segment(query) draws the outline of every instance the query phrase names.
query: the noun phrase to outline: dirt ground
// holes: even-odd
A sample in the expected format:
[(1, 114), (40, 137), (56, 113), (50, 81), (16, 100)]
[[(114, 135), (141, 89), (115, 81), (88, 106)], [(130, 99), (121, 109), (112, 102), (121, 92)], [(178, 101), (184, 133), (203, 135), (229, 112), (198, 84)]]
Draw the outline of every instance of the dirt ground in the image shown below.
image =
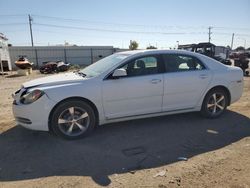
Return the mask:
[(20, 88), (21, 83), (31, 79), (43, 76), (35, 72), (30, 76), (17, 77), (13, 74), (0, 79), (0, 188), (19, 187), (29, 188), (38, 187), (100, 187), (104, 186), (111, 187), (157, 187), (161, 188), (170, 187), (216, 187), (245, 188), (250, 187), (250, 77), (245, 77), (245, 84), (243, 96), (238, 102), (230, 106), (227, 111), (222, 117), (212, 120), (201, 118), (198, 113), (191, 113), (144, 119), (112, 124), (97, 128), (92, 135), (85, 139), (74, 141), (65, 141), (46, 132), (35, 132), (15, 125), (11, 110), (11, 93)]

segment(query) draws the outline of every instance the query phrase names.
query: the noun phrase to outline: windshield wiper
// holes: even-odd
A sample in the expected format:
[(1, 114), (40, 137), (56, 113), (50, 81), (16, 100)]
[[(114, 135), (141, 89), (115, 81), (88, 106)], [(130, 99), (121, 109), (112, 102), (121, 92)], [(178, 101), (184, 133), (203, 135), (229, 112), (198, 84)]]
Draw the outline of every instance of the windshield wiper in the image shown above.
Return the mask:
[(86, 77), (87, 75), (85, 73), (79, 72), (77, 74), (83, 77)]
[(75, 71), (73, 72), (83, 77), (84, 77), (88, 76), (84, 73), (80, 71)]

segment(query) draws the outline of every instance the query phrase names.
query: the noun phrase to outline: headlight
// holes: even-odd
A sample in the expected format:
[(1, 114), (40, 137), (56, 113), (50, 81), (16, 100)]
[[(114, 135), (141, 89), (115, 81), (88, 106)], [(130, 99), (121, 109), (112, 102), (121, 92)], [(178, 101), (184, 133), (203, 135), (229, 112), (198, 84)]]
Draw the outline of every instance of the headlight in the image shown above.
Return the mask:
[(40, 90), (33, 90), (33, 91), (25, 93), (25, 94), (21, 96), (20, 101), (21, 103), (25, 104), (29, 104), (34, 102), (40, 98), (42, 95), (43, 97), (44, 92)]

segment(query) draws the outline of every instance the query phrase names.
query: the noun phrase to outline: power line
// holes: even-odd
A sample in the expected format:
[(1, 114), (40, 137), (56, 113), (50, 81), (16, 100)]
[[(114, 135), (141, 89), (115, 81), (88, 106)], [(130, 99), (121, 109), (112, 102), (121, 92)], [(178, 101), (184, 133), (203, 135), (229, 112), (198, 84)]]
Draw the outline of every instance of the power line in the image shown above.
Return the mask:
[(203, 26), (182, 26), (160, 25), (148, 25), (136, 24), (120, 23), (105, 22), (101, 21), (95, 21), (79, 19), (64, 18), (60, 17), (45, 16), (41, 15), (35, 15), (37, 14), (31, 16), (37, 17), (49, 19), (61, 20), (68, 21), (84, 22), (100, 24), (114, 25), (121, 26), (125, 26), (142, 27), (149, 27), (170, 28), (181, 28), (185, 29), (190, 28), (194, 29), (201, 28), (205, 29), (207, 27)]
[[(73, 22), (72, 21), (80, 22), (84, 22), (100, 24), (116, 25), (119, 26), (133, 26), (138, 27), (136, 26), (143, 27), (155, 27), (164, 28), (187, 29), (205, 29), (208, 27), (204, 26), (190, 26), (166, 25), (147, 25), (137, 24), (119, 23), (107, 22), (99, 21), (95, 21), (79, 19), (68, 18), (56, 17), (50, 16), (38, 15), (34, 14), (36, 15), (32, 15), (32, 16), (40, 18), (47, 19), (61, 20)], [(250, 28), (242, 28), (234, 27), (216, 26), (212, 26), (213, 29), (217, 29), (226, 30), (230, 29), (235, 30), (250, 30)]]
[(9, 33), (14, 33), (23, 32), (27, 32), (27, 29), (16, 29), (14, 30), (1, 30), (2, 33), (8, 32)]
[(14, 17), (27, 16), (27, 14), (13, 14), (15, 15), (11, 14), (13, 15), (9, 14), (11, 15), (0, 15), (0, 17)]
[(46, 26), (47, 27), (63, 28), (74, 29), (81, 30), (98, 31), (105, 32), (122, 33), (129, 33), (146, 34), (155, 34), (172, 35), (178, 35), (185, 34), (187, 33), (181, 32), (149, 32), (139, 31), (123, 30), (117, 30), (107, 29), (93, 28), (81, 27), (69, 26), (61, 25), (47, 24), (39, 23), (35, 22), (34, 25)]
[(221, 27), (213, 26), (213, 28), (217, 29), (221, 29), (224, 30), (222, 29), (227, 30), (250, 30), (250, 28), (243, 28), (229, 27)]
[(9, 26), (22, 25), (27, 25), (27, 23), (1, 23), (0, 25), (5, 26), (3, 25)]
[[(61, 20), (73, 22), (72, 21), (80, 22), (84, 22), (100, 24), (104, 24), (122, 26), (133, 26), (138, 27), (136, 26), (143, 27), (156, 27), (161, 28), (178, 29), (204, 29), (207, 27), (205, 26), (182, 26), (174, 25), (176, 26), (170, 25), (148, 25), (136, 24), (120, 23), (116, 23), (99, 21), (95, 21), (79, 19), (66, 18), (49, 16), (42, 15), (32, 14), (32, 17), (39, 17), (44, 19), (48, 19)], [(241, 28), (235, 27), (217, 26), (212, 26), (213, 29), (229, 30), (250, 30), (250, 28)], [(11, 15), (0, 15), (0, 17), (14, 17), (27, 16), (27, 14), (15, 14)]]
[[(151, 25), (127, 24), (115, 23), (98, 21), (94, 21), (78, 19), (65, 18), (48, 16), (40, 15), (35, 15), (37, 14), (31, 16), (34, 17), (49, 19), (52, 19), (68, 21), (73, 21), (84, 22), (100, 24), (108, 24), (120, 26), (131, 26), (150, 27), (156, 27), (163, 28), (183, 30), (190, 29), (199, 29), (197, 28), (203, 29), (207, 27), (203, 26), (181, 26), (175, 25), (177, 26), (165, 25)], [(239, 28), (231, 27), (215, 26), (211, 27), (209, 28), (226, 30), (230, 29), (239, 30), (250, 30), (250, 28)], [(11, 17), (26, 16), (28, 15), (22, 14), (16, 15), (0, 15), (0, 16)], [(17, 25), (28, 24), (26, 23), (2, 23), (4, 24), (0, 24), (1, 25)], [(231, 33), (228, 34), (231, 35)], [(246, 35), (247, 37), (247, 34)]]
[[(105, 32), (120, 33), (124, 33), (141, 34), (153, 34), (170, 35), (192, 35), (203, 34), (207, 34), (204, 32), (156, 32), (152, 31), (152, 32), (143, 31), (121, 30), (105, 29), (97, 28), (81, 27), (69, 26), (63, 25), (47, 24), (34, 22), (33, 25), (43, 26), (47, 27), (62, 28), (68, 29), (85, 30), (92, 31)], [(209, 42), (211, 42), (211, 36), (212, 32), (211, 31), (212, 27), (209, 27)], [(230, 33), (225, 33), (213, 32), (213, 34), (230, 35), (232, 34)], [(250, 35), (246, 34), (238, 34), (236, 33), (237, 36), (246, 36), (246, 37), (250, 36)]]
[[(229, 33), (217, 32), (213, 32), (214, 34), (223, 35), (230, 35), (231, 37), (232, 33)], [(235, 34), (235, 35), (240, 36), (250, 37), (250, 34), (236, 33)]]
[[(101, 35), (92, 35), (81, 33), (83, 34), (78, 34), (73, 32), (55, 31), (51, 31), (38, 29), (34, 28), (33, 31), (35, 31), (37, 33), (41, 32), (42, 33), (49, 33), (57, 35), (59, 34), (60, 35), (69, 35), (67, 36), (71, 35), (79, 37), (89, 38), (93, 38), (108, 39), (119, 39), (130, 40), (131, 38), (131, 37), (126, 35), (124, 36), (116, 36), (112, 35), (114, 36), (107, 35), (109, 36)], [(157, 40), (164, 41), (168, 41), (170, 40), (159, 38), (150, 38), (146, 37), (144, 38), (140, 36), (142, 35), (139, 35), (139, 37), (138, 36), (134, 38), (141, 38), (139, 39), (144, 40), (155, 40), (159, 41)]]

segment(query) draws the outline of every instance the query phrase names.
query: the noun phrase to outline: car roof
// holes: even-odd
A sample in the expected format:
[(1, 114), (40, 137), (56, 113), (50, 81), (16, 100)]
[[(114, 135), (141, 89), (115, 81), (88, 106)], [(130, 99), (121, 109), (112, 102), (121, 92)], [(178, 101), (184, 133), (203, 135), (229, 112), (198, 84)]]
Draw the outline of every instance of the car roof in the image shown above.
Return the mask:
[(152, 49), (149, 50), (137, 50), (120, 52), (117, 54), (121, 54), (126, 55), (129, 57), (136, 57), (142, 55), (159, 54), (180, 54), (193, 56), (199, 59), (208, 67), (212, 69), (217, 69), (222, 68), (227, 66), (209, 57), (199, 53), (187, 51), (188, 50), (179, 50), (181, 49), (176, 50)]
[(118, 52), (118, 54), (122, 54), (130, 56), (133, 55), (151, 54), (158, 53), (173, 53), (175, 54), (180, 53), (182, 54), (199, 56), (199, 54), (185, 50), (177, 49), (179, 50), (174, 50), (158, 49), (151, 49), (149, 50), (136, 50), (128, 51)]

